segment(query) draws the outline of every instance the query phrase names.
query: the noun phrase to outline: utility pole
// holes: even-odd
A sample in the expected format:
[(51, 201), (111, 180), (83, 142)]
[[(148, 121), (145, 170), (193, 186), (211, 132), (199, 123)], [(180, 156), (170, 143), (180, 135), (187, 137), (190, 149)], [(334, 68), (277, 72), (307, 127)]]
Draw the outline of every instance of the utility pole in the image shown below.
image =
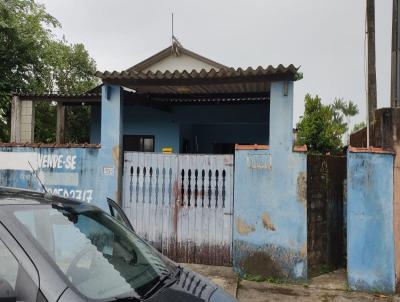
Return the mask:
[(377, 95), (376, 72), (376, 60), (375, 37), (375, 0), (367, 0), (367, 7), (366, 11), (367, 19), (368, 48), (368, 125), (372, 122), (374, 118), (374, 111), (377, 107)]
[(392, 45), (391, 68), (391, 107), (400, 107), (400, 46), (399, 42), (400, 42), (399, 36), (400, 30), (399, 15), (400, 13), (399, 0), (393, 0), (393, 8), (392, 31)]

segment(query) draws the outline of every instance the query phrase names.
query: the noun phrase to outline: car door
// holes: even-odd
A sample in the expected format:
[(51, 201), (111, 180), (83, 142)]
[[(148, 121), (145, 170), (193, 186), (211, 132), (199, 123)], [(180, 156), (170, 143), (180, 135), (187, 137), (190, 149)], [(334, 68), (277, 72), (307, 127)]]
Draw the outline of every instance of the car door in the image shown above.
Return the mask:
[(107, 198), (107, 201), (109, 208), (110, 215), (112, 216), (125, 226), (133, 231), (134, 231), (134, 229), (128, 218), (122, 209), (116, 202), (109, 198)]

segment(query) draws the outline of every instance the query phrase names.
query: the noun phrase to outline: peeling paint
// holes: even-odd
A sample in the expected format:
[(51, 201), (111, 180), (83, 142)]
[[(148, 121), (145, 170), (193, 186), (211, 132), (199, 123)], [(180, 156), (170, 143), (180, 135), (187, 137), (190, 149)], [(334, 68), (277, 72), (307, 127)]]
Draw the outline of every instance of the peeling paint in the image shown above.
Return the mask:
[(72, 198), (91, 203), (95, 203), (100, 207), (104, 206), (105, 197), (104, 186), (102, 186), (102, 175), (98, 172), (97, 167), (99, 167), (98, 160), (99, 149), (92, 150), (88, 148), (43, 148), (21, 147), (15, 147), (13, 148), (0, 148), (0, 186), (8, 186), (39, 191), (43, 190), (41, 185), (30, 169), (19, 169), (21, 166), (8, 166), (1, 164), (9, 158), (20, 158), (22, 162), (29, 162), (50, 194), (59, 195), (63, 197)]
[(244, 270), (250, 274), (258, 276), (266, 276), (276, 278), (282, 278), (283, 276), (280, 268), (267, 253), (257, 251), (248, 256), (241, 260), (240, 265)]
[(297, 179), (297, 194), (300, 202), (302, 202), (306, 207), (307, 197), (307, 182), (306, 173), (304, 172), (300, 172)]
[(116, 172), (115, 174), (117, 186), (116, 185), (116, 190), (114, 194), (115, 201), (120, 205), (122, 204), (121, 200), (121, 196), (120, 192), (121, 188), (121, 173), (118, 172), (121, 171), (121, 151), (120, 145), (115, 145), (112, 149), (112, 156), (115, 169), (116, 167)]
[(276, 229), (272, 222), (268, 213), (266, 211), (262, 216), (262, 220), (264, 228), (268, 230), (275, 231), (276, 231)]
[(300, 250), (300, 256), (304, 258), (308, 257), (307, 256), (307, 243), (303, 244)]
[[(287, 149), (276, 145), (269, 150), (235, 150), (235, 182), (234, 191), (235, 201), (234, 205), (235, 225), (233, 236), (233, 261), (234, 269), (242, 274), (249, 273), (261, 273), (265, 277), (275, 277), (287, 280), (307, 280), (307, 258), (300, 254), (300, 250), (303, 245), (307, 247), (307, 215), (306, 198), (307, 188), (306, 183), (307, 155), (302, 153), (292, 153), (291, 148)], [(262, 155), (271, 153), (272, 169), (248, 169), (247, 161), (248, 155)], [(239, 228), (240, 224), (244, 224), (244, 228)]]
[(254, 225), (250, 225), (245, 222), (245, 221), (238, 217), (237, 219), (236, 217), (236, 228), (239, 234), (243, 235), (247, 235), (253, 232), (255, 232), (255, 227)]
[(300, 281), (301, 280), (305, 280), (307, 275), (307, 258), (303, 256), (295, 249), (272, 244), (256, 245), (248, 243), (242, 240), (235, 240), (233, 243), (233, 254), (234, 252), (233, 262), (234, 270), (238, 272), (241, 276), (245, 273), (265, 277), (270, 277), (288, 280), (288, 279)]

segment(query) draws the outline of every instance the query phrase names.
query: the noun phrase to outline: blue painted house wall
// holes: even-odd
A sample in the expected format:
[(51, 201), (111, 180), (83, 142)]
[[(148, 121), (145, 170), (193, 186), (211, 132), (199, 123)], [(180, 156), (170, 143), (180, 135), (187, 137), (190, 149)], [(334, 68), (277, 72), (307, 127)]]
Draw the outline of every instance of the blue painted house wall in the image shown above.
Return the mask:
[(172, 147), (175, 153), (180, 149), (180, 134), (179, 123), (173, 120), (171, 113), (158, 110), (149, 107), (137, 106), (125, 106), (123, 117), (124, 123), (123, 135), (155, 135), (155, 152), (161, 152), (163, 147)]
[(347, 234), (348, 283), (353, 290), (364, 290), (374, 292), (394, 293), (395, 289), (395, 266), (393, 220), (393, 155), (376, 153), (357, 153), (349, 152), (347, 160), (348, 166)]
[[(190, 152), (197, 153), (213, 153), (213, 143), (269, 144), (269, 103), (264, 104), (210, 105), (176, 105), (169, 111), (163, 111), (150, 107), (130, 105), (125, 106), (123, 112), (123, 135), (151, 135), (155, 137), (155, 152), (161, 152), (163, 147), (172, 147), (174, 153), (181, 153), (184, 138), (190, 141)], [(100, 143), (100, 108), (92, 108), (91, 143)]]
[(293, 152), (292, 114), (293, 96), (293, 83), (289, 83), (289, 94), (284, 96), (283, 82), (272, 83), (271, 92), (271, 134), (269, 150), (236, 150), (235, 157), (234, 216), (233, 249), (233, 261), (234, 269), (242, 274), (249, 274), (284, 279), (305, 280), (307, 276), (307, 230), (306, 173), (307, 165), (306, 154)]

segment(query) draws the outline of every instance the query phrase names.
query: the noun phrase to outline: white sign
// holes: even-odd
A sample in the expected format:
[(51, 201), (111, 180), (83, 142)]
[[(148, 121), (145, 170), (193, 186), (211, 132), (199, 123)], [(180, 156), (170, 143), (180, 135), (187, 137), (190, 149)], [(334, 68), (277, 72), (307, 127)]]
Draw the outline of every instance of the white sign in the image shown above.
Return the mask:
[(264, 169), (271, 170), (272, 168), (272, 159), (271, 154), (267, 153), (269, 154), (249, 154), (247, 157), (247, 167), (251, 169)]
[(114, 167), (112, 166), (103, 166), (103, 174), (107, 176), (113, 176), (114, 174)]

